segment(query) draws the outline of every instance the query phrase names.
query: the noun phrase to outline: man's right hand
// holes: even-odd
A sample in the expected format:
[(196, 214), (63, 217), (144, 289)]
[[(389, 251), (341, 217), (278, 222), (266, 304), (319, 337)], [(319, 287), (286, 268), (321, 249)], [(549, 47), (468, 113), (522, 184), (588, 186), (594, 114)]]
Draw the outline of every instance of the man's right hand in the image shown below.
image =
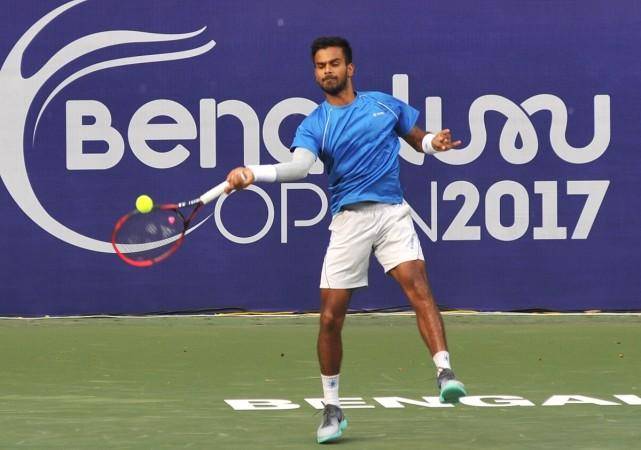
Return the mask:
[(226, 180), (229, 185), (225, 190), (225, 193), (229, 194), (233, 190), (239, 190), (244, 189), (253, 183), (255, 178), (253, 172), (249, 169), (245, 167), (237, 167), (229, 172), (227, 176)]

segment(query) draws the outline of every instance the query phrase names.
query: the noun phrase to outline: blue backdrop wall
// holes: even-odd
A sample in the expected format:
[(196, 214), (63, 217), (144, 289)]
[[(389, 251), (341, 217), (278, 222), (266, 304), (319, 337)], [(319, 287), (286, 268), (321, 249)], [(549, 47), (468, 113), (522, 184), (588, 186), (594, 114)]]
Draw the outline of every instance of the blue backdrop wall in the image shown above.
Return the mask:
[[(0, 170), (1, 254), (0, 315), (139, 313), (240, 308), (263, 311), (316, 309), (320, 268), (329, 233), (325, 174), (319, 165), (308, 178), (297, 183), (265, 185), (221, 199), (175, 257), (151, 269), (129, 268), (115, 257), (108, 242), (113, 223), (143, 192), (162, 202), (191, 198), (219, 181), (236, 165), (285, 161), (296, 126), (323, 98), (314, 81), (308, 46), (317, 35), (345, 35), (354, 47), (357, 89), (389, 92), (421, 110), (420, 125), (433, 130), (448, 126), (464, 143), (462, 149), (434, 158), (403, 149), (402, 176), (439, 304), (444, 307), (486, 310), (559, 309), (641, 310), (640, 244), (641, 152), (639, 148), (641, 8), (636, 1), (399, 1), (359, 1), (331, 4), (316, 1), (242, 2), (204, 0), (75, 0), (5, 0), (0, 39)], [(352, 305), (356, 310), (406, 305), (398, 287), (372, 262), (369, 289), (357, 293)]]

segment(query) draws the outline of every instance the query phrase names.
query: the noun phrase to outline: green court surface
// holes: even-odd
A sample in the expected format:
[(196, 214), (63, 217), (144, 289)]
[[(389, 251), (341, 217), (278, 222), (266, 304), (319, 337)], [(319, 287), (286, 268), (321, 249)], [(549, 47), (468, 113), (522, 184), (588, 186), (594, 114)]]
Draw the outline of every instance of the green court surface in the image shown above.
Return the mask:
[[(305, 399), (322, 396), (314, 346), (318, 320), (316, 316), (262, 317), (200, 317), (0, 320), (0, 448), (64, 449), (293, 449), (316, 448), (315, 431), (321, 416)], [(519, 396), (519, 402), (535, 406), (474, 406), (480, 402), (496, 405), (496, 399), (467, 397), (471, 404), (445, 408), (427, 407), (423, 396), (437, 396), (433, 366), (410, 315), (350, 315), (344, 330), (345, 355), (341, 379), (341, 397), (357, 397), (369, 408), (345, 409), (350, 425), (337, 447), (359, 449), (641, 449), (641, 403), (641, 387), (641, 317), (632, 315), (602, 316), (595, 315), (561, 316), (449, 315), (445, 317), (454, 370), (467, 385), (470, 396)], [(236, 410), (224, 400), (281, 399), (301, 406), (290, 410)], [(400, 397), (424, 404), (396, 403), (400, 408), (385, 407), (373, 398)]]

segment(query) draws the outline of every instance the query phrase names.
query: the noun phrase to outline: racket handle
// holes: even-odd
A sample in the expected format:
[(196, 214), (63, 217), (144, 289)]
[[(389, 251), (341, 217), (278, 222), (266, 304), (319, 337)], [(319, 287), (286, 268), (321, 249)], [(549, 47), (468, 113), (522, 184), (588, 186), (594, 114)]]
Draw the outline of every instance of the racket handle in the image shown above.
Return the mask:
[(208, 191), (201, 195), (199, 199), (203, 204), (207, 204), (219, 197), (222, 193), (223, 194), (228, 185), (227, 181), (224, 181)]

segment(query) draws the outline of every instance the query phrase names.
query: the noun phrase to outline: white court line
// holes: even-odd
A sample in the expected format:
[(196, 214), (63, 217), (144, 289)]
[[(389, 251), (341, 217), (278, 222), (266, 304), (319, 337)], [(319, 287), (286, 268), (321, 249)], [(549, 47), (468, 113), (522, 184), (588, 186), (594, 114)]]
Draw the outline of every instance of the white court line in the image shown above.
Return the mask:
[[(60, 319), (133, 319), (141, 320), (152, 319), (207, 318), (293, 318), (318, 317), (320, 313), (219, 313), (217, 314), (171, 314), (149, 315), (96, 315), (62, 316), (16, 317), (0, 317), (0, 320), (37, 320)], [(488, 312), (466, 311), (443, 311), (443, 316), (459, 316), (508, 317), (566, 317), (570, 316), (577, 317), (627, 316), (634, 317), (641, 317), (641, 312), (574, 312), (570, 313), (558, 312), (533, 313), (515, 312)], [(351, 315), (368, 316), (415, 316), (413, 311), (405, 312), (352, 312)]]

